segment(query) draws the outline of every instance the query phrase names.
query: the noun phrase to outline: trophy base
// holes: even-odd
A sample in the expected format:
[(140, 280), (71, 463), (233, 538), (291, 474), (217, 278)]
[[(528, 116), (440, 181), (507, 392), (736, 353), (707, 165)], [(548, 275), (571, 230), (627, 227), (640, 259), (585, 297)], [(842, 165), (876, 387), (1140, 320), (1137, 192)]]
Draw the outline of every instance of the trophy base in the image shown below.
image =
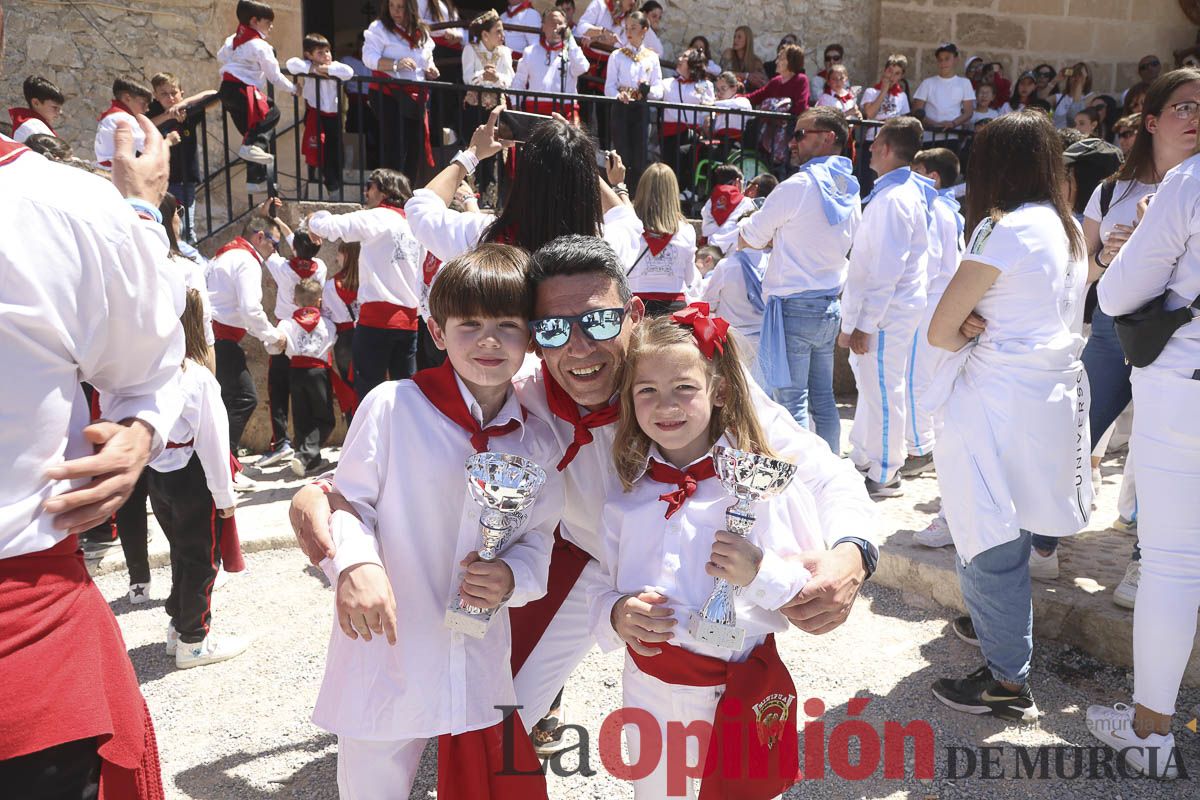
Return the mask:
[(479, 614), (469, 613), (456, 606), (446, 610), (444, 621), (445, 626), (451, 631), (464, 634), (481, 640), (489, 630), (493, 614), (490, 609)]
[(719, 623), (715, 623), (705, 619), (697, 613), (693, 612), (690, 617), (688, 629), (690, 635), (698, 641), (714, 646), (734, 650), (742, 650), (745, 638), (745, 629)]

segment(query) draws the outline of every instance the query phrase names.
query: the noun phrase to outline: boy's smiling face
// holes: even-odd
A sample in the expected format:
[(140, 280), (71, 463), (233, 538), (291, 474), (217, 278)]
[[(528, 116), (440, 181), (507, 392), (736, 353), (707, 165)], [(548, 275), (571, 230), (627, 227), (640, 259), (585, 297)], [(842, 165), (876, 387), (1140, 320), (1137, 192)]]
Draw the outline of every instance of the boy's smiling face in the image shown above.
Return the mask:
[(332, 63), (332, 56), (330, 48), (326, 47), (319, 47), (314, 50), (305, 52), (304, 55), (313, 65), (328, 65)]
[(526, 318), (513, 316), (495, 317), (451, 317), (446, 318), (444, 327), (431, 318), (428, 322), (431, 335), (436, 345), (445, 351), (455, 371), (473, 392), (479, 387), (492, 388), (509, 383), (520, 367), (529, 348), (530, 336)]

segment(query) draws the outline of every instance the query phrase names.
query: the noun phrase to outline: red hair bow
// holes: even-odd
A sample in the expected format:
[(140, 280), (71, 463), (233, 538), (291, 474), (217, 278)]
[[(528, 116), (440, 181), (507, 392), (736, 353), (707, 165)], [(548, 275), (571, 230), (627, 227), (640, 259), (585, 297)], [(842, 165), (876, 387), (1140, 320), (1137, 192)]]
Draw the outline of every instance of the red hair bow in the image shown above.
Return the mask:
[(710, 307), (706, 302), (695, 302), (671, 315), (672, 321), (679, 325), (692, 328), (695, 341), (704, 356), (711, 361), (716, 352), (724, 353), (724, 344), (727, 340), (729, 324), (724, 318), (709, 315)]

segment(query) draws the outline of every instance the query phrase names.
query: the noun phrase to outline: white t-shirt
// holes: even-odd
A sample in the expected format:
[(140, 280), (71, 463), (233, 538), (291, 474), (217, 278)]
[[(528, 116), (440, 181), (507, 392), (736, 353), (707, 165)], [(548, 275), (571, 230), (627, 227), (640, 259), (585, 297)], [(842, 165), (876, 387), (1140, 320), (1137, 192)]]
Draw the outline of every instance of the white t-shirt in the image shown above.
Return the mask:
[(962, 103), (966, 101), (975, 102), (975, 91), (969, 79), (958, 75), (947, 78), (935, 76), (924, 79), (914, 95), (914, 100), (925, 101), (926, 119), (932, 122), (949, 122), (959, 117), (962, 113)]
[(1084, 217), (1100, 223), (1100, 235), (1102, 243), (1117, 224), (1133, 227), (1137, 218), (1137, 205), (1142, 198), (1157, 191), (1158, 184), (1146, 184), (1139, 181), (1116, 181), (1107, 214), (1102, 214), (1101, 205), (1101, 196), (1105, 183), (1098, 185), (1092, 194), (1084, 212)]
[(981, 222), (973, 233), (962, 260), (983, 263), (998, 269), (1001, 273), (976, 306), (976, 312), (988, 322), (980, 344), (1011, 353), (1021, 353), (1036, 350), (1069, 350), (1074, 347), (1081, 331), (1084, 293), (1086, 286), (1086, 263), (1083, 257), (1076, 258), (1071, 255), (1068, 240), (1056, 211), (1050, 203), (1027, 203), (994, 222), (989, 218)]
[(969, 124), (973, 127), (982, 120), (991, 120), (996, 118), (1001, 114), (997, 110), (990, 108), (986, 108), (982, 110), (977, 110), (973, 113)]
[[(911, 111), (908, 95), (902, 91), (894, 95), (890, 93), (883, 99), (873, 119), (882, 122), (894, 117), (908, 115)], [(868, 104), (874, 102), (880, 94), (880, 89), (872, 86), (865, 89), (861, 97), (860, 108), (864, 107)], [(876, 128), (871, 126), (867, 131), (867, 141), (875, 139)]]

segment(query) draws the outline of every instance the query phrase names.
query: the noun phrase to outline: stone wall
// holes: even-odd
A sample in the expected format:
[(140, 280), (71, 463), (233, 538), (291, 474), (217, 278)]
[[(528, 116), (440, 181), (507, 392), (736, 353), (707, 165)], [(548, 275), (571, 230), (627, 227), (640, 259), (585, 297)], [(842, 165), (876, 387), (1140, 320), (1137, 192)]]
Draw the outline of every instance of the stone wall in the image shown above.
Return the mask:
[(1176, 0), (948, 0), (881, 0), (881, 18), (887, 22), (881, 27), (877, 62), (879, 66), (890, 52), (904, 53), (910, 60), (909, 79), (914, 91), (919, 80), (936, 72), (934, 51), (940, 42), (955, 41), (965, 57), (976, 55), (1002, 63), (1009, 79), (1042, 62), (1061, 68), (1081, 60), (1093, 66), (1093, 90), (1119, 93), (1137, 80), (1136, 65), (1141, 56), (1155, 52), (1168, 70), (1174, 65), (1172, 51), (1192, 45), (1197, 29), (1184, 15)]
[[(235, 0), (141, 0), (137, 3), (102, 2), (95, 0), (77, 0), (69, 4), (47, 0), (24, 0), (6, 5), (4, 59), (1, 71), (0, 100), (5, 106), (24, 105), (20, 83), (28, 74), (40, 74), (54, 81), (66, 95), (65, 118), (57, 129), (79, 156), (91, 159), (97, 116), (110, 105), (112, 80), (122, 74), (141, 75), (148, 84), (152, 74), (166, 70), (180, 76), (186, 95), (219, 85), (215, 56), (224, 38), (236, 29)], [(277, 48), (281, 62), (299, 52), (301, 39), (300, 0), (273, 0), (277, 19), (270, 39)]]

